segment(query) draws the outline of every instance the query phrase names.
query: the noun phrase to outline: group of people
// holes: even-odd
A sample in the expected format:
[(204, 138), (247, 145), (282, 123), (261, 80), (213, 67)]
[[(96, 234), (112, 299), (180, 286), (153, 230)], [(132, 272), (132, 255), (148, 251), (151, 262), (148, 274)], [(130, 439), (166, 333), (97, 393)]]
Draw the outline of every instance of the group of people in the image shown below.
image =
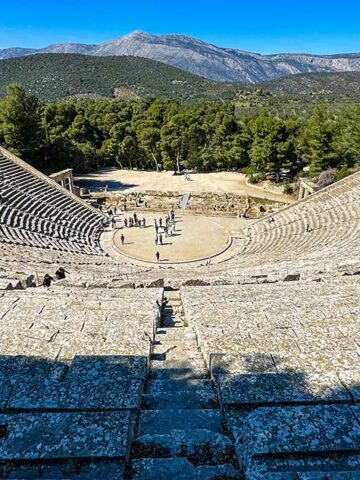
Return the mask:
[[(155, 244), (156, 246), (165, 244), (163, 242), (164, 235), (166, 237), (173, 235), (176, 229), (175, 213), (174, 209), (171, 209), (168, 214), (165, 218), (165, 222), (160, 216), (159, 220), (155, 219), (154, 223), (155, 233), (156, 233), (155, 238)], [(156, 253), (156, 259), (158, 263), (160, 260), (160, 253), (158, 250)]]
[(125, 218), (124, 220), (124, 224), (125, 228), (137, 227), (141, 227), (145, 228), (146, 226), (146, 220), (145, 218), (139, 219), (136, 213), (133, 214), (133, 215), (128, 218)]
[[(164, 238), (174, 235), (176, 228), (175, 212), (173, 208), (168, 212), (165, 218), (160, 217), (160, 218), (154, 220), (155, 238), (155, 246), (161, 245), (160, 246), (164, 245)], [(138, 227), (146, 227), (146, 218), (139, 218), (136, 212), (130, 216), (124, 219), (123, 224), (125, 228)], [(120, 237), (121, 243), (123, 245), (125, 245), (125, 236), (123, 232)], [(160, 253), (158, 250), (156, 253), (156, 259), (159, 263), (160, 259)], [(109, 215), (111, 217), (116, 214), (116, 208), (115, 211), (110, 210)]]
[(55, 274), (55, 278), (48, 274), (45, 274), (42, 285), (45, 287), (50, 287), (52, 282), (56, 280), (60, 280), (65, 279), (67, 273), (68, 274), (70, 273), (63, 268), (64, 267), (60, 267), (56, 270)]

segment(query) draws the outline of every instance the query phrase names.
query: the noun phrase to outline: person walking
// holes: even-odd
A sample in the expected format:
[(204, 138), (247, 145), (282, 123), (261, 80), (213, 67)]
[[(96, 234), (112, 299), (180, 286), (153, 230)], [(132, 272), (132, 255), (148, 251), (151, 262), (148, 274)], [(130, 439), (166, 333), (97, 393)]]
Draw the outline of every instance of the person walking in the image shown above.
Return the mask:
[(163, 245), (163, 237), (161, 233), (159, 237), (160, 243), (160, 245)]
[(63, 268), (64, 267), (60, 267), (56, 270), (55, 275), (57, 280), (65, 279), (67, 273), (68, 274), (70, 273)]
[(128, 221), (126, 217), (124, 220), (125, 229), (126, 227), (127, 229), (128, 223)]
[(158, 237), (156, 234), (155, 241), (155, 246), (158, 246)]
[(124, 245), (125, 239), (124, 235), (122, 233), (120, 239), (121, 237), (121, 241), (122, 245)]
[(156, 257), (158, 263), (160, 260), (160, 255), (159, 251), (156, 252)]
[(43, 281), (43, 286), (49, 288), (51, 286), (51, 282), (54, 281), (54, 278), (49, 275), (50, 274), (45, 274)]

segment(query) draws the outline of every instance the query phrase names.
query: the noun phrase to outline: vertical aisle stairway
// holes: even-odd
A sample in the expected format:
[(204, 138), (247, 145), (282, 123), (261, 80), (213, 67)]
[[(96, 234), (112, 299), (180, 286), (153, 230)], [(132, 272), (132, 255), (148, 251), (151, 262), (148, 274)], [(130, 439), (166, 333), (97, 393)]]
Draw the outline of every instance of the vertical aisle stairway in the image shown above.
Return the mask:
[(157, 330), (155, 342), (153, 346), (151, 363), (138, 424), (137, 437), (133, 443), (129, 476), (133, 480), (168, 480), (172, 479), (183, 480), (231, 480), (240, 478), (235, 460), (233, 443), (224, 431), (221, 412), (219, 406), (217, 392), (213, 383), (209, 378), (209, 373), (199, 348), (194, 330), (186, 324), (180, 298), (179, 291), (166, 291), (162, 311), (161, 324)]

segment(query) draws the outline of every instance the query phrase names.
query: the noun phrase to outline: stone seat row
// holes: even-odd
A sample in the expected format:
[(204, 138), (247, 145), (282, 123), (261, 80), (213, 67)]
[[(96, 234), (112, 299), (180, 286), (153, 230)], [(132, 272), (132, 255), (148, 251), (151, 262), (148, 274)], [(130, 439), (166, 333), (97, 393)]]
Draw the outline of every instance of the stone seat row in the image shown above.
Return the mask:
[(95, 245), (98, 241), (98, 238), (94, 236), (87, 236), (86, 232), (78, 229), (74, 229), (70, 226), (57, 222), (50, 221), (39, 217), (33, 216), (32, 214), (13, 208), (4, 205), (0, 205), (0, 224), (35, 232), (38, 232), (48, 236), (58, 238), (80, 242), (87, 243), (88, 240)]
[[(104, 226), (105, 217), (100, 213), (60, 187), (47, 177), (41, 174), (1, 148), (0, 161), (1, 176), (0, 180), (1, 210), (1, 223), (11, 227), (19, 227), (30, 232), (59, 238), (59, 240), (78, 239), (91, 251), (93, 246), (97, 252), (101, 251), (99, 238)], [(54, 244), (48, 241), (50, 248), (62, 248), (63, 244), (59, 241)], [(72, 247), (71, 241), (67, 247)], [(68, 252), (72, 248), (66, 248)], [(76, 247), (75, 252), (80, 251)]]
[(15, 227), (11, 227), (4, 225), (0, 225), (0, 244), (3, 242), (15, 245), (21, 245), (44, 249), (53, 249), (71, 253), (75, 252), (92, 255), (98, 255), (102, 253), (99, 249), (88, 244), (83, 244), (76, 241), (62, 239), (47, 236), (37, 232), (31, 232), (31, 231)]

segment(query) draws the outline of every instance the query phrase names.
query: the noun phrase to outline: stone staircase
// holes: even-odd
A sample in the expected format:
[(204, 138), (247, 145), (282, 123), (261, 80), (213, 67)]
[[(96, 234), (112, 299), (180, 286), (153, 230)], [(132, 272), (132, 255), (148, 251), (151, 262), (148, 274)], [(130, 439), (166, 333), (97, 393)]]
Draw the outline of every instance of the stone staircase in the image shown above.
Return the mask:
[(161, 322), (157, 330), (152, 352), (149, 374), (143, 396), (136, 439), (133, 443), (129, 476), (132, 480), (149, 480), (192, 479), (207, 480), (240, 478), (235, 460), (233, 443), (226, 433), (218, 400), (218, 395), (214, 384), (209, 378), (209, 374), (198, 346), (194, 330), (187, 325), (178, 291), (165, 292)]

